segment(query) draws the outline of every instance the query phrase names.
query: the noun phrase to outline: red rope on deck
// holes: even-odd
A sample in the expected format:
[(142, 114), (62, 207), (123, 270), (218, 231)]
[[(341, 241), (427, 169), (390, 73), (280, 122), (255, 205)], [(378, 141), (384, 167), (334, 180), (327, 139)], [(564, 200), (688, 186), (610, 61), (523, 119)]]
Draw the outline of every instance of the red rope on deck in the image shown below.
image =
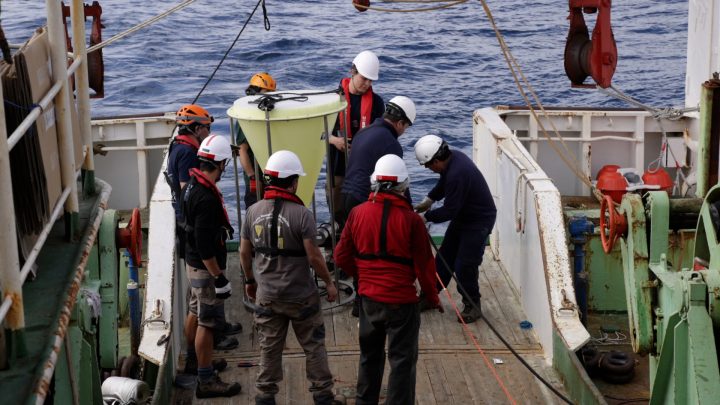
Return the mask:
[(479, 344), (476, 338), (462, 317), (460, 312), (448, 289), (443, 283), (438, 274), (436, 272), (436, 277), (438, 281), (443, 287), (449, 300), (462, 324), (465, 331), (482, 357), (488, 368), (492, 373), (499, 385), (511, 404), (516, 405), (516, 401), (510, 393), (499, 375), (482, 348)]

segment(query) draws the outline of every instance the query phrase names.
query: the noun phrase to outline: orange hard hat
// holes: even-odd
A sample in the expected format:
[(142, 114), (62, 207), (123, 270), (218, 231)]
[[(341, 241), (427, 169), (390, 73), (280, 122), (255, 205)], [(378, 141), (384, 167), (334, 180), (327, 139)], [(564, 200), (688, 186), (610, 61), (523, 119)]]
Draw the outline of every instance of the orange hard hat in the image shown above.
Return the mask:
[(198, 105), (192, 104), (183, 105), (176, 113), (176, 122), (180, 125), (189, 125), (195, 123), (206, 125), (210, 125), (214, 120), (207, 110)]
[(269, 91), (276, 91), (276, 82), (270, 74), (266, 72), (259, 72), (251, 77), (249, 85), (259, 87), (257, 88), (263, 89)]

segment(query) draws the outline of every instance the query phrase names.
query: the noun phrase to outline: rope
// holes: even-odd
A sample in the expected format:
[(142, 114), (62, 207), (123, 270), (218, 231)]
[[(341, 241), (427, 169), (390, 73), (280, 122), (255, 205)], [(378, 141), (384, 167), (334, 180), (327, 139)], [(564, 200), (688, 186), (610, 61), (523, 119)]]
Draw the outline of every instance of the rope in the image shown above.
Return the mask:
[[(493, 332), (499, 339), (524, 366), (542, 383), (563, 401), (568, 404), (573, 404), (572, 401), (565, 396), (535, 371), (503, 337), (494, 326), (477, 307), (474, 302), (470, 301), (471, 305), (480, 313), (482, 318)], [(433, 248), (446, 269), (455, 281), (459, 291), (467, 297), (468, 293), (460, 283), (455, 274), (439, 250), (435, 242), (430, 235), (428, 230), (428, 235)]]
[(263, 9), (264, 26), (266, 30), (270, 30), (270, 23), (267, 15), (267, 11), (265, 5), (265, 0), (258, 0), (258, 2), (252, 11), (239, 32), (230, 46), (226, 51), (222, 58), (199, 92), (198, 93), (193, 100), (191, 104), (195, 104), (201, 95), (212, 80), (219, 69), (226, 59), (228, 55), (233, 48), (236, 44), (248, 24), (261, 4)]
[(104, 41), (88, 48), (86, 52), (88, 54), (102, 48), (139, 30), (156, 22), (174, 12), (186, 7), (194, 2), (196, 0), (185, 0), (185, 1), (169, 9), (162, 13), (143, 22)]
[(474, 345), (482, 357), (486, 365), (491, 372), (511, 404), (517, 404), (516, 400), (513, 397), (508, 390), (503, 381), (479, 344), (476, 338), (463, 318), (449, 291), (443, 283), (436, 271), (435, 275), (440, 284), (444, 288), (449, 301), (450, 301), (466, 333), (471, 339)]
[(393, 1), (385, 1), (390, 3), (394, 2), (399, 3), (411, 3), (415, 2), (420, 3), (448, 3), (442, 5), (430, 7), (414, 9), (397, 9), (379, 8), (370, 6), (366, 6), (355, 3), (352, 4), (357, 8), (376, 11), (381, 12), (400, 13), (421, 12), (433, 11), (441, 9), (449, 8), (457, 5), (465, 3), (470, 0), (459, 0), (450, 2), (447, 0), (423, 1), (414, 0), (404, 1), (395, 0)]

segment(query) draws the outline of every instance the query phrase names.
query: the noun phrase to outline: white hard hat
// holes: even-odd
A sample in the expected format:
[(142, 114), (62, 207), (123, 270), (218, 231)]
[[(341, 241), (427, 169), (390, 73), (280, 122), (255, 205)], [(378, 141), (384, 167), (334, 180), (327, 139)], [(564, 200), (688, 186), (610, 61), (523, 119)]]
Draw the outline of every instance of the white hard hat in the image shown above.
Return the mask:
[(405, 163), (399, 156), (392, 154), (387, 154), (383, 156), (376, 162), (374, 171), (372, 174), (370, 179), (372, 184), (380, 182), (390, 182), (399, 184), (408, 180), (408, 172)]
[(435, 135), (426, 135), (419, 139), (416, 143), (414, 147), (416, 157), (418, 161), (421, 165), (424, 165), (432, 160), (440, 149), (444, 142), (441, 138)]
[(230, 143), (225, 137), (217, 135), (209, 135), (201, 143), (197, 153), (197, 156), (202, 159), (216, 162), (220, 162), (231, 158), (232, 154)]
[(391, 99), (388, 103), (388, 107), (393, 108), (398, 108), (403, 113), (404, 117), (409, 121), (411, 125), (415, 123), (414, 122), (416, 117), (416, 110), (414, 102), (410, 98), (403, 96), (396, 96)]
[(306, 174), (303, 169), (300, 159), (295, 153), (285, 150), (281, 150), (272, 154), (269, 158), (265, 167), (264, 174), (272, 177), (281, 178), (287, 178), (293, 175), (305, 176)]
[(377, 56), (372, 51), (366, 50), (358, 54), (353, 60), (353, 64), (357, 70), (359, 74), (366, 78), (374, 81), (378, 80), (379, 74), (379, 60)]

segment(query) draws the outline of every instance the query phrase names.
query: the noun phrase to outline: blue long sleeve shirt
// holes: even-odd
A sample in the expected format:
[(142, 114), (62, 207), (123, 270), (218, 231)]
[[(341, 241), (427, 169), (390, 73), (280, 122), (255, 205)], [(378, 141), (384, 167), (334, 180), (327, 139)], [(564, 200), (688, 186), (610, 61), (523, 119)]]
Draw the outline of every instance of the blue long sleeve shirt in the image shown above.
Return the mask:
[(481, 228), (486, 227), (491, 229), (494, 225), (496, 217), (496, 207), (488, 186), (482, 174), (469, 157), (457, 150), (452, 150), (446, 170), (442, 173), (438, 182), (428, 195), (432, 200), (437, 201), (444, 199), (443, 206), (429, 211), (424, 215), (429, 222), (439, 223), (449, 221), (453, 221), (465, 228)]
[(376, 163), (379, 158), (387, 154), (393, 154), (403, 158), (402, 148), (397, 139), (398, 135), (394, 128), (382, 118), (378, 118), (371, 125), (360, 131), (354, 136), (347, 169), (341, 193), (352, 195), (356, 199), (362, 201), (368, 198), (370, 191), (370, 176), (373, 172)]

